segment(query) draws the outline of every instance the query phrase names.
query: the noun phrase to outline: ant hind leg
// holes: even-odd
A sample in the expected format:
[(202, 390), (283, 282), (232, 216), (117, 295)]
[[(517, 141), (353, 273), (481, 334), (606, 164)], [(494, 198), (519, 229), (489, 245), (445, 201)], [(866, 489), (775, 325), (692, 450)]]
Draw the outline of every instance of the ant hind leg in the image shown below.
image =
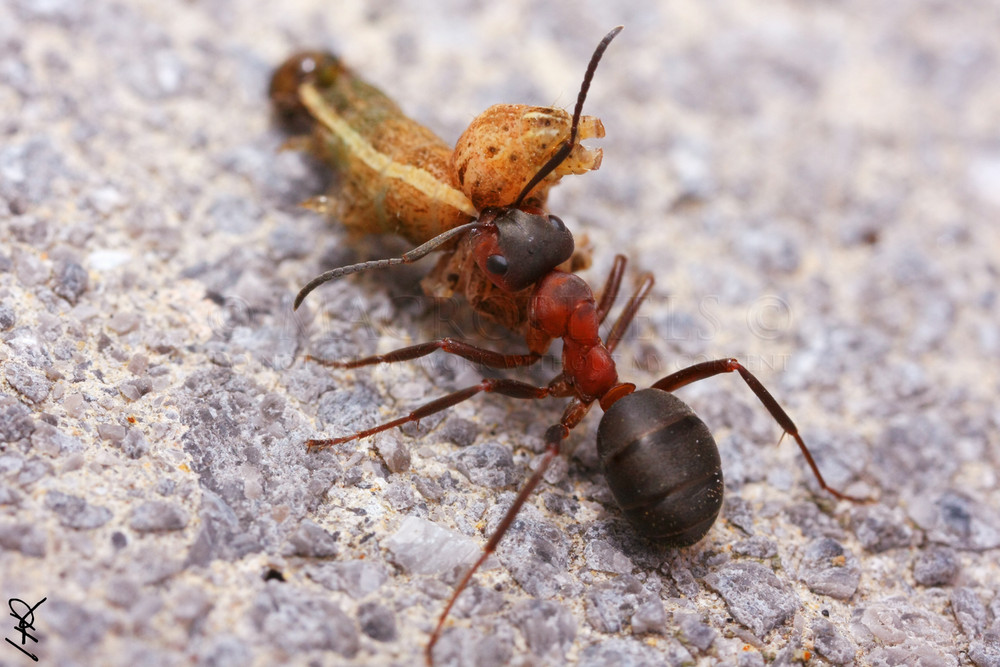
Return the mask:
[(824, 479), (807, 446), (799, 434), (797, 427), (778, 402), (756, 377), (734, 358), (727, 358), (695, 364), (664, 377), (651, 386), (669, 392), (687, 385), (723, 373), (738, 372), (747, 385), (781, 427), (785, 433), (791, 436), (798, 445), (821, 488), (837, 498), (861, 503), (870, 502), (870, 499), (848, 495), (829, 486)]

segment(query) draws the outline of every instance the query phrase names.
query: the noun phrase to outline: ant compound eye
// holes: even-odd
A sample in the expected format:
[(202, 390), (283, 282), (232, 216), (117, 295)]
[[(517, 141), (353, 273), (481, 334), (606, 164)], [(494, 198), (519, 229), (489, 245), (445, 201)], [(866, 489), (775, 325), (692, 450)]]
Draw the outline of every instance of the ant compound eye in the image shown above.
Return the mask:
[(552, 228), (558, 232), (566, 232), (567, 228), (563, 222), (559, 217), (550, 214), (548, 218)]
[(488, 272), (495, 275), (505, 275), (509, 267), (508, 260), (503, 255), (495, 254), (489, 256), (486, 261), (485, 267)]

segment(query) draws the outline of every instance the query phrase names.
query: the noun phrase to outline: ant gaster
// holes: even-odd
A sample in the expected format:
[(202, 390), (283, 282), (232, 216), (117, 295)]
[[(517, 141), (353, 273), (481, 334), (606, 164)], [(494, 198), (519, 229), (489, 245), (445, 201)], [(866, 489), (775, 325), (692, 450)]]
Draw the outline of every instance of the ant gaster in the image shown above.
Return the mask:
[(437, 413), (481, 393), (495, 393), (519, 399), (571, 398), (559, 421), (545, 431), (545, 453), (484, 547), (481, 556), (460, 580), (442, 613), (425, 649), (428, 663), (452, 607), (473, 576), (494, 550), (562, 447), (562, 443), (597, 401), (605, 412), (597, 432), (597, 450), (609, 486), (622, 511), (643, 535), (664, 545), (685, 546), (698, 542), (714, 523), (722, 506), (724, 485), (719, 450), (707, 426), (672, 391), (722, 373), (737, 372), (785, 432), (795, 440), (822, 489), (839, 499), (864, 502), (828, 486), (791, 418), (754, 375), (733, 358), (698, 363), (664, 377), (645, 390), (619, 380), (612, 354), (652, 287), (653, 275), (643, 274), (639, 286), (603, 341), (598, 333), (618, 293), (627, 260), (618, 254), (598, 300), (581, 277), (556, 269), (573, 254), (573, 237), (560, 219), (522, 203), (527, 194), (567, 156), (576, 139), (577, 124), (593, 74), (604, 51), (622, 27), (617, 27), (604, 37), (591, 58), (577, 100), (570, 137), (524, 188), (512, 206), (484, 208), (478, 219), (445, 232), (397, 258), (363, 262), (324, 273), (302, 288), (295, 301), (296, 309), (308, 293), (326, 281), (360, 271), (413, 262), (455, 240), (471, 245), (475, 262), (497, 289), (514, 292), (531, 287), (526, 330), (527, 354), (508, 355), (447, 338), (351, 361), (319, 363), (340, 368), (353, 368), (380, 363), (410, 360), (441, 350), (492, 368), (510, 368), (534, 364), (557, 338), (563, 341), (562, 372), (543, 387), (509, 379), (487, 379), (421, 406), (408, 415), (347, 436), (308, 441), (312, 450), (363, 438)]

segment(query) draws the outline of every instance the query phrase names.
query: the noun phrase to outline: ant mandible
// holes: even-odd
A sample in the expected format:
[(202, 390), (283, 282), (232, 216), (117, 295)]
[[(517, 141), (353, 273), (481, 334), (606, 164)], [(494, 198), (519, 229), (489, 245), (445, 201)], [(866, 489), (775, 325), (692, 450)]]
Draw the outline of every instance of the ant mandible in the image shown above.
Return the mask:
[(545, 453), (482, 550), (479, 560), (463, 575), (440, 616), (426, 647), (426, 661), (431, 665), (433, 650), (456, 600), (510, 528), (513, 521), (560, 451), (571, 430), (580, 423), (596, 401), (604, 411), (597, 433), (598, 454), (611, 491), (626, 516), (645, 537), (668, 546), (688, 546), (702, 539), (714, 523), (722, 507), (724, 484), (718, 448), (707, 426), (672, 391), (722, 373), (736, 372), (782, 428), (796, 442), (821, 488), (840, 500), (866, 501), (829, 487), (792, 420), (761, 382), (734, 357), (695, 364), (666, 376), (645, 390), (619, 380), (612, 354), (653, 286), (653, 275), (646, 273), (603, 341), (598, 332), (617, 296), (626, 264), (625, 256), (617, 255), (598, 301), (581, 277), (556, 269), (574, 253), (573, 237), (559, 218), (522, 204), (528, 193), (567, 157), (576, 140), (581, 110), (596, 67), (609, 43), (621, 29), (620, 25), (605, 36), (591, 57), (575, 107), (569, 139), (523, 188), (511, 206), (484, 208), (475, 221), (452, 228), (399, 257), (365, 262), (326, 272), (307, 284), (297, 295), (295, 307), (318, 285), (347, 274), (413, 262), (456, 240), (469, 246), (476, 265), (497, 289), (512, 293), (530, 288), (526, 326), (527, 354), (502, 354), (449, 337), (351, 361), (314, 361), (340, 369), (412, 360), (440, 350), (492, 368), (505, 369), (535, 364), (557, 338), (563, 340), (562, 372), (542, 387), (510, 379), (487, 379), (420, 406), (405, 416), (347, 436), (307, 441), (311, 451), (362, 438), (427, 417), (485, 392), (531, 400), (555, 397), (571, 398), (559, 421), (544, 432)]

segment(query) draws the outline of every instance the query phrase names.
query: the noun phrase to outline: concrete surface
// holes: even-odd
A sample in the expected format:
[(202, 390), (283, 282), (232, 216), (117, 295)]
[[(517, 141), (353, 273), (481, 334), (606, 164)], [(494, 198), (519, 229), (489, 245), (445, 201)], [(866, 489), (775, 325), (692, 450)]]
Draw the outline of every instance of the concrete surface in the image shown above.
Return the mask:
[[(586, 108), (607, 126), (602, 170), (561, 184), (551, 206), (595, 250), (588, 281), (599, 286), (616, 251), (631, 257), (631, 272), (654, 271), (658, 285), (618, 354), (622, 376), (643, 385), (696, 360), (737, 355), (793, 415), (831, 485), (879, 501), (857, 506), (824, 496), (795, 448), (735, 375), (716, 378), (680, 391), (712, 428), (722, 451), (728, 497), (722, 518), (701, 544), (679, 551), (644, 543), (616, 510), (594, 460), (598, 409), (572, 435), (575, 454), (555, 467), (460, 606), (439, 646), (439, 664), (724, 665), (1000, 665), (1000, 533), (997, 282), (1000, 241), (1000, 5), (995, 2), (619, 2), (231, 2), (16, 0), (0, 4), (0, 392), (0, 584), (4, 597), (36, 604), (30, 649), (43, 665), (414, 664), (464, 562), (492, 529), (540, 453), (542, 432), (560, 415), (561, 405), (482, 397), (410, 428), (320, 454), (306, 454), (306, 438), (364, 428), (478, 379), (481, 371), (448, 358), (341, 373), (301, 361), (301, 355), (353, 356), (459, 331), (483, 344), (516, 350), (518, 341), (465, 319), (461, 305), (430, 306), (417, 296), (421, 266), (326, 285), (294, 316), (289, 302), (299, 286), (322, 269), (403, 249), (389, 239), (348, 240), (338, 225), (296, 205), (324, 188), (324, 170), (282, 145), (264, 96), (269, 73), (292, 50), (332, 48), (450, 142), (481, 109), (500, 101), (571, 106), (590, 51), (610, 26), (626, 24), (600, 67)], [(3, 642), (0, 663), (23, 666), (30, 659)], [(541, 383), (558, 371), (549, 360), (522, 378)], [(21, 642), (12, 617), (3, 636)]]

